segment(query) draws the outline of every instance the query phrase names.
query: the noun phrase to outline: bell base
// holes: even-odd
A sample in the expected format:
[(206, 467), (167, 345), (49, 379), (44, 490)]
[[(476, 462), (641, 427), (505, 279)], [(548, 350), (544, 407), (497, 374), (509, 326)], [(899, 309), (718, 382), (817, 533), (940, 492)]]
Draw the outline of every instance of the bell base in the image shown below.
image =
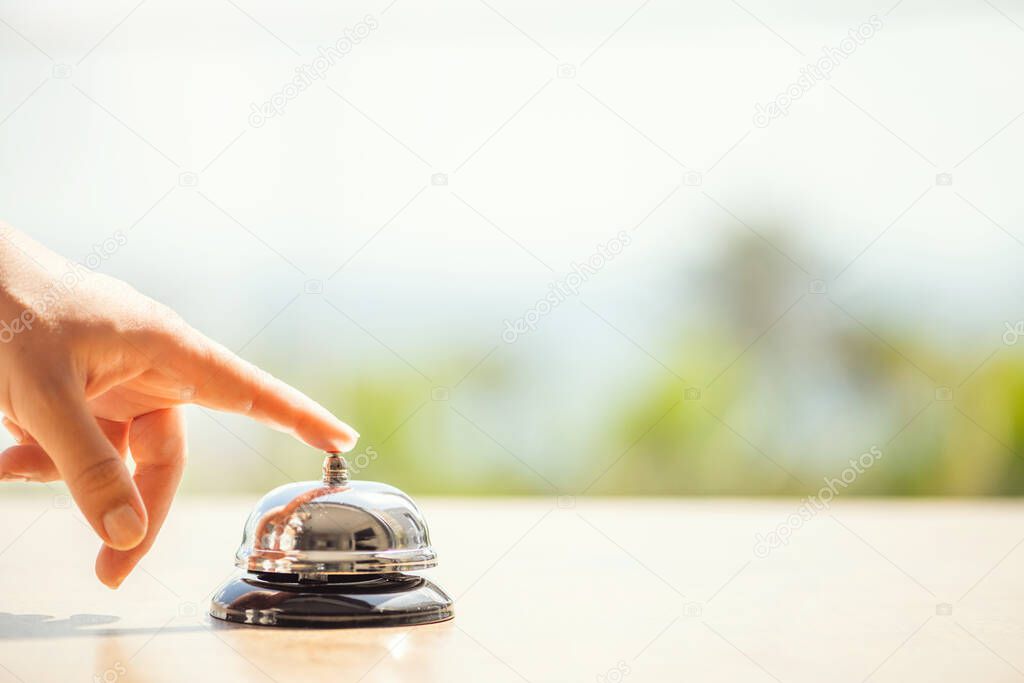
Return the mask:
[(245, 573), (229, 580), (217, 591), (211, 601), (210, 616), (226, 621), (248, 625), (311, 628), (361, 628), (407, 626), (441, 622), (454, 618), (453, 601), (441, 588), (421, 577), (399, 573), (372, 575), (331, 575), (311, 580), (296, 574)]

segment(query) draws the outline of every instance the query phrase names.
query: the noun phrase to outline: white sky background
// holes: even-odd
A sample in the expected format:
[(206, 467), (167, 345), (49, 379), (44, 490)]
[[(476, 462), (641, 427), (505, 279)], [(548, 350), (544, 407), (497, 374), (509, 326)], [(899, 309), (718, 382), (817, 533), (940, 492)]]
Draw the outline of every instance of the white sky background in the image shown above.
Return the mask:
[[(232, 347), (253, 358), (281, 344), (304, 353), (271, 369), (288, 379), (296, 364), (394, 361), (360, 326), (419, 367), (429, 368), (439, 349), (463, 346), (485, 350), (500, 340), (502, 321), (525, 313), (554, 277), (537, 259), (562, 274), (621, 229), (630, 229), (670, 195), (636, 232), (628, 250), (585, 286), (584, 299), (658, 356), (666, 320), (698, 322), (708, 300), (681, 301), (665, 288), (748, 230), (721, 208), (759, 229), (766, 220), (791, 227), (793, 259), (810, 263), (836, 300), (865, 316), (887, 317), (979, 358), (1000, 339), (1004, 321), (1024, 318), (1019, 299), (1024, 247), (1006, 232), (1024, 240), (1020, 162), (1024, 141), (1024, 94), (1016, 75), (1024, 72), (1024, 11), (1005, 1), (823, 3), (523, 2), (460, 0), (445, 2), (276, 3), (259, 1), (0, 2), (0, 217), (76, 260), (109, 235), (124, 230), (129, 242), (101, 267), (175, 308), (202, 330)], [(535, 341), (506, 351), (537, 367), (593, 352), (596, 360), (545, 381), (583, 387), (587, 375), (614, 376), (651, 363), (573, 302), (555, 312)], [(249, 104), (267, 99), (316, 53), (370, 13), (380, 28), (261, 129), (248, 126)], [(800, 68), (874, 14), (884, 27), (767, 129), (753, 126), (754, 104), (770, 100), (799, 76)], [(317, 298), (304, 295), (276, 317), (310, 279), (326, 280), (324, 295), (360, 325), (355, 326)], [(686, 168), (704, 172), (701, 187), (681, 186)], [(928, 189), (843, 275), (835, 276)], [(182, 172), (198, 172), (198, 187), (179, 187)], [(575, 65), (575, 78), (558, 78), (559, 63)], [(70, 78), (52, 78), (56, 64), (71, 65)], [(433, 173), (448, 173), (448, 187), (430, 186)], [(941, 172), (953, 172), (953, 187), (935, 186)]]

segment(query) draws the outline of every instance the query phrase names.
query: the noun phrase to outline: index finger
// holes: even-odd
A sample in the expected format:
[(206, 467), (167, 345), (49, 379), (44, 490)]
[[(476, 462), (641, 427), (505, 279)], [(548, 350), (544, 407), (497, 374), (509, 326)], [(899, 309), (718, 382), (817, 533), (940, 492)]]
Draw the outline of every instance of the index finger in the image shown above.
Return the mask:
[(183, 398), (187, 401), (215, 409), (249, 416), (278, 430), (289, 433), (317, 449), (334, 452), (347, 452), (353, 448), (360, 434), (305, 394), (254, 365), (240, 358), (218, 343), (196, 333), (196, 338), (183, 343), (169, 356), (176, 357), (182, 366), (183, 375), (195, 379)]

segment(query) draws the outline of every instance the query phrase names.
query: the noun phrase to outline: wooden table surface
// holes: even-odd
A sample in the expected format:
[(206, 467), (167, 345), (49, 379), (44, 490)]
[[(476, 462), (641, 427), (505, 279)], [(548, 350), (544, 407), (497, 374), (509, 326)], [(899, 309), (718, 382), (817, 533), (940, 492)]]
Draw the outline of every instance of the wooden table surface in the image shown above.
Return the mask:
[[(222, 625), (205, 615), (210, 594), (232, 571), (231, 561), (251, 499), (180, 499), (156, 548), (118, 592), (107, 590), (92, 577), (93, 539), (64, 496), (8, 497), (0, 504), (5, 522), (0, 532), (0, 681), (350, 681), (739, 681), (1024, 681), (1024, 504), (990, 501), (971, 502), (844, 500), (808, 520), (790, 518), (799, 501), (575, 499), (421, 499), (442, 564), (427, 574), (456, 597), (456, 619), (444, 624), (408, 628), (312, 631)], [(795, 526), (786, 545), (755, 551), (755, 538), (787, 523)]]

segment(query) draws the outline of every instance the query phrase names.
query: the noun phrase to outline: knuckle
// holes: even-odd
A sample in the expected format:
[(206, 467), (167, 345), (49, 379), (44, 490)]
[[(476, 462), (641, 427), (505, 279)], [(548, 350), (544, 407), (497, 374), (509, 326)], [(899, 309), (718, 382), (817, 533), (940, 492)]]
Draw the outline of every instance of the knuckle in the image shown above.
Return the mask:
[(165, 305), (138, 294), (127, 325), (122, 322), (123, 328), (119, 331), (124, 335), (133, 337), (144, 343), (149, 343), (179, 339), (188, 332), (189, 327), (182, 317), (172, 309)]
[(240, 373), (243, 385), (249, 385), (249, 390), (244, 393), (240, 408), (240, 412), (245, 415), (252, 415), (262, 409), (265, 405), (267, 396), (273, 377), (270, 373), (243, 360), (240, 367)]
[(75, 475), (69, 483), (72, 488), (83, 495), (89, 495), (109, 491), (122, 485), (125, 474), (124, 466), (119, 459), (111, 457), (102, 459), (89, 465)]
[(189, 329), (189, 326), (185, 320), (177, 311), (162, 303), (151, 300), (147, 300), (147, 304), (149, 308), (148, 315), (153, 324), (166, 331), (179, 334), (182, 330)]

